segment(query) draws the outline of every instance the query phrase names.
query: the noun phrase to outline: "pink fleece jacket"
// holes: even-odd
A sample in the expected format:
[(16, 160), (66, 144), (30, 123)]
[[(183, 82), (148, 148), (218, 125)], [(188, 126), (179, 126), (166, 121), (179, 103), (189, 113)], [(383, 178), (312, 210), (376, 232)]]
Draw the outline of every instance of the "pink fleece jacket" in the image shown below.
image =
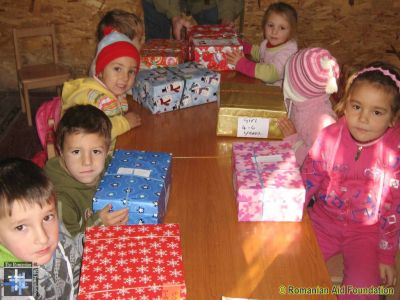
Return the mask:
[(263, 81), (281, 87), (285, 65), (289, 57), (294, 54), (298, 49), (296, 40), (290, 40), (283, 44), (276, 47), (270, 48), (266, 47), (268, 41), (266, 39), (259, 45), (252, 45), (246, 42), (242, 41), (241, 42), (243, 46), (245, 54), (250, 54), (254, 61), (250, 60), (245, 57), (241, 58), (236, 65), (235, 69), (240, 72), (250, 77), (257, 78)]
[(331, 103), (329, 99), (329, 95), (325, 94), (319, 97), (307, 100), (303, 102), (295, 101), (288, 99), (285, 100), (289, 118), (293, 123), (296, 129), (297, 133), (287, 137), (283, 140), (290, 142), (293, 146), (298, 164), (301, 166), (309, 150), (313, 144), (319, 132), (324, 128), (336, 121), (336, 116), (332, 109)]
[(377, 244), (380, 263), (393, 265), (399, 244), (400, 212), (400, 125), (390, 128), (378, 139), (371, 143), (360, 145), (352, 137), (347, 126), (345, 116), (330, 126), (322, 130), (304, 162), (302, 174), (306, 189), (306, 197), (305, 208), (313, 195), (316, 199), (312, 211), (321, 218), (325, 219), (330, 224), (335, 224), (348, 230), (355, 229), (373, 233), (379, 233)]

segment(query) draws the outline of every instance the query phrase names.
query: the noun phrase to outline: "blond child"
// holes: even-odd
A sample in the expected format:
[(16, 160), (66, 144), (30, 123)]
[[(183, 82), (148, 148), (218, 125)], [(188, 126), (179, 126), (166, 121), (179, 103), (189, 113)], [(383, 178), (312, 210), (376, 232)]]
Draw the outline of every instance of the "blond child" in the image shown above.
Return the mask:
[(297, 43), (295, 39), (297, 23), (297, 11), (291, 6), (283, 2), (278, 2), (270, 5), (264, 15), (262, 22), (262, 27), (265, 38), (259, 46), (250, 44), (242, 40), (244, 55), (251, 55), (252, 60), (245, 57), (242, 53), (236, 52), (227, 53), (228, 63), (235, 66), (235, 70), (250, 77), (257, 78), (269, 84), (281, 86), (284, 71), (284, 67), (289, 57), (297, 51)]
[(77, 105), (68, 109), (61, 119), (56, 132), (56, 141), (60, 156), (50, 159), (45, 166), (45, 171), (54, 184), (60, 212), (64, 223), (69, 232), (73, 235), (84, 232), (86, 227), (101, 225), (110, 225), (123, 224), (128, 221), (128, 209), (111, 212), (112, 206), (108, 205), (96, 213), (92, 212), (92, 201), (97, 185), (108, 162), (107, 155), (111, 141), (110, 137), (111, 125), (110, 121), (102, 111), (91, 105)]
[(117, 32), (111, 32), (102, 39), (98, 44), (95, 67), (95, 76), (87, 78), (83, 78), (69, 81), (64, 84), (62, 95), (62, 114), (70, 107), (80, 104), (89, 104), (95, 106), (103, 111), (110, 118), (112, 125), (112, 150), (114, 147), (116, 137), (140, 125), (141, 121), (139, 116), (132, 112), (128, 112), (128, 103), (126, 97), (126, 92), (132, 88), (140, 63), (140, 56), (138, 50), (127, 36)]
[[(307, 190), (305, 208), (313, 196), (316, 200), (309, 213), (323, 255), (326, 260), (339, 253), (343, 254), (344, 262), (344, 275), (343, 284), (348, 287), (361, 288), (376, 287), (380, 285), (393, 286), (396, 282), (395, 256), (399, 245), (400, 213), (400, 153), (400, 126), (398, 122), (400, 103), (400, 72), (393, 66), (382, 63), (375, 63), (368, 66), (350, 78), (345, 95), (338, 105), (338, 114), (340, 118), (337, 122), (323, 129), (309, 152), (302, 169), (302, 174)], [(360, 299), (357, 294), (339, 295), (339, 299)], [(379, 295), (365, 294), (362, 299), (379, 299)]]
[(320, 130), (336, 121), (336, 115), (333, 111), (329, 95), (337, 91), (337, 85), (336, 81), (339, 76), (339, 66), (336, 60), (328, 50), (320, 48), (307, 48), (299, 51), (294, 55), (290, 57), (286, 65), (283, 86), (283, 91), (288, 114), (288, 118), (283, 118), (278, 121), (278, 125), (284, 136), (284, 140), (290, 142), (293, 146), (298, 164), (301, 166), (309, 150), (313, 144)]
[(73, 240), (63, 225), (58, 222), (57, 203), (54, 193), (54, 187), (41, 168), (29, 161), (17, 158), (9, 158), (0, 162), (0, 264), (2, 268), (6, 262), (32, 262), (38, 269), (38, 284), (37, 295), (32, 295), (36, 299), (76, 299), (78, 290), (80, 267), (82, 251), (82, 236), (77, 237), (79, 245)]

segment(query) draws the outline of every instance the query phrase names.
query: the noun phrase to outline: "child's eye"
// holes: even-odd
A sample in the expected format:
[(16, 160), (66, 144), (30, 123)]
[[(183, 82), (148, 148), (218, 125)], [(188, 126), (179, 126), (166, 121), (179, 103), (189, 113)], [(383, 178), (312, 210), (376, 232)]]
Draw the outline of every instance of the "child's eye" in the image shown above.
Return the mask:
[(119, 72), (121, 71), (121, 67), (114, 67), (114, 71)]
[(281, 25), (280, 30), (286, 30), (286, 27), (282, 27)]
[(360, 106), (355, 104), (353, 106), (352, 104), (352, 108), (355, 110), (359, 110), (360, 108)]
[(102, 154), (102, 151), (100, 150), (96, 150), (98, 149), (92, 151), (94, 152), (92, 153), (97, 154)]
[(129, 72), (129, 75), (131, 75), (135, 74), (135, 70), (129, 70), (128, 74)]
[(49, 222), (53, 220), (55, 217), (55, 215), (53, 214), (48, 214), (50, 215), (46, 215), (43, 219), (45, 222)]
[(79, 154), (80, 151), (78, 150), (74, 150), (70, 153), (77, 155), (75, 154)]
[(373, 114), (377, 116), (384, 114), (383, 113), (379, 111), (374, 111)]
[(27, 227), (24, 225), (18, 225), (20, 226), (16, 226), (15, 229), (17, 231), (22, 231)]

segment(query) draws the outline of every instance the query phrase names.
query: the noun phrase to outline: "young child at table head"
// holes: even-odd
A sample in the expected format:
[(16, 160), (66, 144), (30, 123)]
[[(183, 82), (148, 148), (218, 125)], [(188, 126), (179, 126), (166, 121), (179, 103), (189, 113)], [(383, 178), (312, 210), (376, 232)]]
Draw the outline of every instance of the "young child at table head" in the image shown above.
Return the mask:
[[(140, 51), (140, 50), (144, 43), (144, 25), (142, 20), (134, 13), (123, 10), (118, 9), (114, 9), (107, 12), (102, 18), (98, 24), (96, 31), (97, 42), (100, 42), (104, 37), (106, 35), (114, 31), (119, 32), (127, 36), (132, 41), (136, 48)], [(95, 58), (90, 66), (89, 76), (95, 75)]]
[(307, 48), (299, 51), (294, 55), (290, 57), (285, 67), (285, 73), (283, 85), (283, 91), (288, 114), (288, 118), (280, 119), (278, 125), (287, 141), (291, 142), (296, 156), (297, 161), (301, 167), (309, 150), (313, 144), (320, 130), (336, 121), (336, 116), (334, 112), (329, 98), (331, 94), (337, 91), (337, 85), (336, 81), (339, 76), (339, 67), (336, 60), (328, 50), (320, 48)]
[(114, 147), (116, 137), (141, 124), (140, 116), (132, 112), (128, 112), (128, 103), (126, 97), (126, 92), (132, 88), (140, 63), (140, 56), (138, 50), (127, 36), (117, 32), (111, 32), (98, 43), (95, 67), (95, 76), (87, 78), (83, 78), (69, 81), (64, 84), (62, 95), (62, 114), (70, 107), (80, 104), (89, 104), (95, 106), (103, 111), (110, 118), (112, 125), (112, 150)]
[(86, 227), (101, 225), (113, 225), (126, 223), (128, 219), (128, 209), (123, 209), (118, 211), (110, 212), (112, 207), (108, 205), (98, 212), (92, 213), (92, 200), (98, 183), (109, 161), (108, 152), (111, 141), (111, 122), (102, 111), (91, 105), (77, 105), (68, 109), (61, 119), (56, 131), (56, 142), (60, 155), (49, 160), (45, 167), (45, 171), (54, 184), (60, 212), (63, 221), (69, 232), (73, 235), (84, 232)]
[(232, 52), (227, 54), (228, 58), (228, 63), (235, 65), (235, 69), (239, 72), (251, 77), (260, 79), (265, 82), (274, 85), (281, 86), (284, 71), (284, 67), (289, 57), (297, 51), (297, 43), (295, 39), (297, 23), (297, 12), (292, 6), (283, 2), (278, 2), (270, 5), (264, 15), (262, 22), (262, 28), (265, 38), (260, 45), (252, 45), (242, 40), (244, 54), (250, 54), (253, 60), (247, 58), (238, 52)]
[[(344, 285), (358, 287), (368, 287), (383, 284), (390, 286), (396, 282), (395, 258), (399, 243), (400, 215), (400, 129), (398, 121), (400, 102), (400, 71), (393, 66), (382, 63), (375, 63), (368, 66), (350, 78), (345, 95), (339, 104), (338, 113), (341, 118), (335, 123), (323, 129), (311, 149), (303, 165), (302, 174), (306, 187), (306, 208), (311, 196), (315, 197), (316, 201), (310, 211), (310, 215), (321, 250), (326, 260), (338, 253), (342, 253), (344, 258)], [(367, 299), (378, 299), (378, 296), (371, 296)], [(350, 299), (347, 294), (344, 299)]]
[(80, 237), (80, 247), (76, 244), (58, 218), (57, 211), (57, 204), (52, 184), (42, 169), (30, 161), (18, 158), (8, 158), (0, 162), (0, 266), (3, 267), (6, 262), (29, 262), (35, 264), (38, 268), (38, 294), (34, 299), (76, 299), (78, 290), (80, 267), (82, 251), (82, 242)]

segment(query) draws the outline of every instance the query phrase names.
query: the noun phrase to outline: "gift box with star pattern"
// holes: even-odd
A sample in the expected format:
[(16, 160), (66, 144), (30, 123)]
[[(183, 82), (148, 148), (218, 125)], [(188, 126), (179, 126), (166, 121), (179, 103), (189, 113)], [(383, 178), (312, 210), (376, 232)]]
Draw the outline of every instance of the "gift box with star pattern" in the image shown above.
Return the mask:
[(172, 155), (168, 153), (158, 152), (154, 152), (119, 150), (115, 150), (109, 165), (103, 177), (100, 182), (93, 199), (93, 211), (99, 211), (111, 202), (113, 211), (128, 207), (129, 209), (129, 217), (128, 224), (152, 224), (161, 223), (166, 211), (171, 181), (171, 165)]
[(138, 73), (133, 91), (133, 98), (147, 108), (153, 113), (161, 113), (217, 101), (218, 99), (218, 92), (220, 81), (220, 74), (210, 70), (199, 64), (194, 62), (186, 62), (175, 67), (165, 68), (159, 68), (148, 70), (143, 70)]
[(291, 144), (283, 141), (273, 141), (269, 142), (238, 142), (233, 144), (233, 154), (234, 182), (238, 211), (238, 221), (292, 221), (297, 222), (302, 220), (303, 210), (303, 206), (305, 199), (305, 190), (299, 168)]
[(82, 300), (95, 299), (150, 299), (181, 300), (186, 299), (186, 292), (179, 226), (178, 224), (161, 224), (157, 225), (148, 225), (134, 226), (128, 225), (86, 228), (78, 299)]

